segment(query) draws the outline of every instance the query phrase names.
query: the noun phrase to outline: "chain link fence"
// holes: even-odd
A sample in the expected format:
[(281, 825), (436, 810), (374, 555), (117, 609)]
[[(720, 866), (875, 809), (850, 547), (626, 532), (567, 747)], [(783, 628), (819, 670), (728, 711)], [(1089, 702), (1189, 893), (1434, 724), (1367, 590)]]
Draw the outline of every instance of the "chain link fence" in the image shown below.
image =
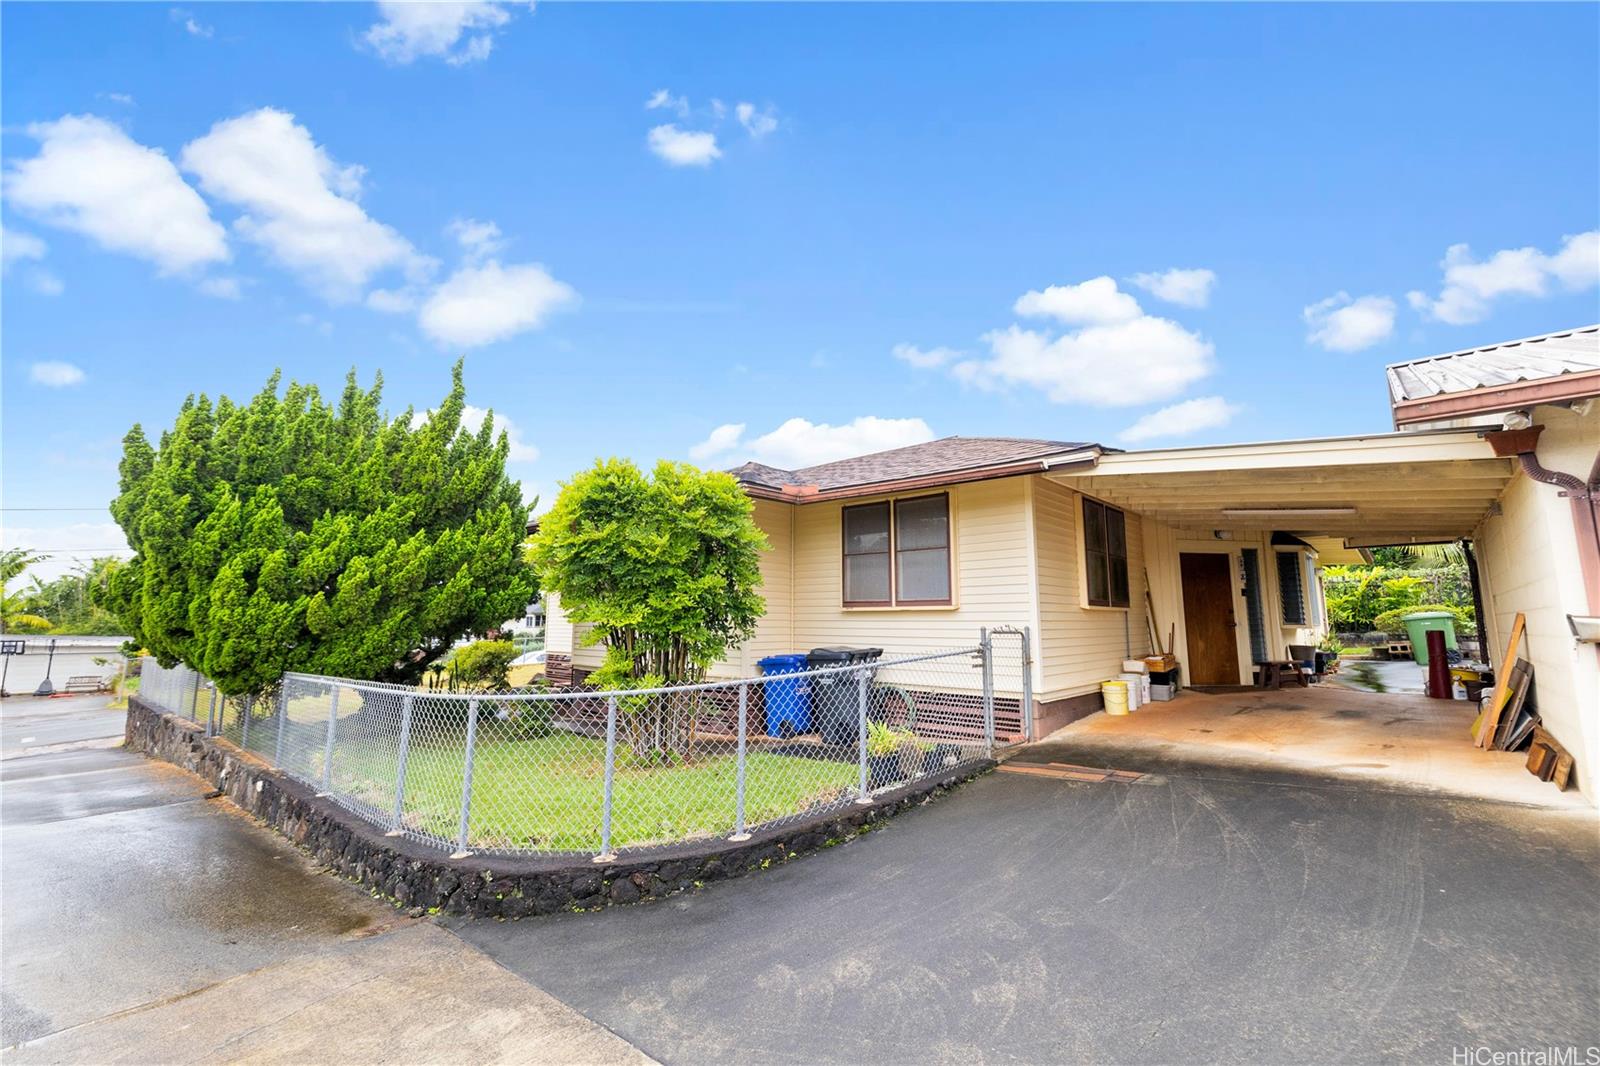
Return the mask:
[(292, 673), (269, 695), (223, 698), (205, 678), (184, 666), (166, 670), (147, 658), (141, 697), (253, 752), (375, 826), (456, 853), (614, 857), (698, 840), (731, 839), (871, 801), (872, 795), (991, 756), (996, 746), (1025, 739), (1030, 698), (1027, 633), (1014, 630), (985, 634), (969, 648), (747, 679), (650, 690), (493, 691), (446, 694), (387, 684)]

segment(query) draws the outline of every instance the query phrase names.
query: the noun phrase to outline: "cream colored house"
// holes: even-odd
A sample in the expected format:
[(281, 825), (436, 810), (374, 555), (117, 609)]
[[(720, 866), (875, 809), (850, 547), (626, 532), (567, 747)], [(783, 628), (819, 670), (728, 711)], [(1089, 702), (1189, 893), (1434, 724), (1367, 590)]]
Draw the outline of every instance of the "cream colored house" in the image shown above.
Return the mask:
[[(981, 627), (1026, 627), (1033, 636), (1032, 705), (1010, 731), (1035, 737), (1100, 708), (1100, 683), (1119, 672), (1121, 660), (1171, 644), (1190, 686), (1251, 685), (1256, 662), (1286, 658), (1289, 645), (1315, 644), (1326, 631), (1317, 550), (1466, 540), (1477, 546), (1491, 653), (1497, 656), (1513, 614), (1525, 613), (1539, 705), (1547, 729), (1578, 757), (1580, 786), (1589, 791), (1600, 767), (1600, 682), (1594, 645), (1578, 641), (1568, 620), (1600, 613), (1595, 576), (1584, 573), (1576, 505), (1532, 477), (1524, 460), (1497, 453), (1505, 413), (1529, 411), (1544, 430), (1536, 454), (1546, 465), (1591, 478), (1600, 473), (1600, 416), (1588, 399), (1600, 393), (1600, 336), (1594, 327), (1390, 368), (1398, 431), (1346, 437), (1127, 452), (1087, 443), (1009, 438), (951, 438), (790, 472), (750, 463), (733, 472), (755, 501), (755, 518), (771, 539), (763, 568), (768, 611), (755, 638), (712, 672), (718, 677), (754, 676), (764, 655), (840, 645), (883, 647), (888, 655), (972, 646)], [(546, 637), (553, 677), (598, 666), (601, 649), (585, 646), (552, 597)]]

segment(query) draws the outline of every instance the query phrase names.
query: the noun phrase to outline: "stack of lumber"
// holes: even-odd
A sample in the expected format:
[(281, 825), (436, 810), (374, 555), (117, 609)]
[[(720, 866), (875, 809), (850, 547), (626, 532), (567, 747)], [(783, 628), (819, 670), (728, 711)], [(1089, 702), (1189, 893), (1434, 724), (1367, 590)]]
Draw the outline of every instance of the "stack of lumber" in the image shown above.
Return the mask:
[(1529, 744), (1529, 754), (1526, 766), (1530, 772), (1564, 790), (1570, 780), (1573, 757), (1543, 729), (1538, 715), (1529, 699), (1533, 677), (1532, 664), (1521, 655), (1525, 626), (1524, 614), (1518, 613), (1515, 617), (1510, 637), (1495, 687), (1474, 723), (1472, 731), (1476, 746), (1489, 750), (1516, 751)]

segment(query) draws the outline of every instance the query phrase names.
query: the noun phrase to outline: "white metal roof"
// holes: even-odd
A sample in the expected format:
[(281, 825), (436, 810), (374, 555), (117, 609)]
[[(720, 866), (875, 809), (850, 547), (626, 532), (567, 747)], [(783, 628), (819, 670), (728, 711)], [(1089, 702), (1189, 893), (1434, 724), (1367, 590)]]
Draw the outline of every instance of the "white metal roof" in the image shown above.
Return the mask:
[(1551, 378), (1566, 374), (1600, 371), (1600, 325), (1589, 326), (1451, 352), (1388, 366), (1386, 371), (1392, 404), (1433, 396)]

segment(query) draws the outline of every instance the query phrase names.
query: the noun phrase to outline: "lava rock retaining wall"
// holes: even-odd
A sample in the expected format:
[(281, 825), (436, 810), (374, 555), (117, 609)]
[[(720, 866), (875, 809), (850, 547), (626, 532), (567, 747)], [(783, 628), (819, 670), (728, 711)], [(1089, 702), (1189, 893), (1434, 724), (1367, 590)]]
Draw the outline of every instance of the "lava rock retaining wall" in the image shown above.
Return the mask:
[(993, 760), (967, 765), (876, 797), (871, 804), (829, 813), (761, 833), (744, 842), (700, 841), (605, 865), (568, 857), (471, 857), (455, 861), (436, 849), (402, 837), (391, 837), (309, 788), (223, 740), (205, 737), (203, 726), (149, 707), (136, 696), (130, 698), (125, 735), (127, 748), (178, 765), (204, 778), (232, 801), (308, 852), (315, 861), (411, 910), (517, 919), (521, 917), (652, 899), (789, 860), (856, 835), (900, 811), (925, 802), (994, 766)]

